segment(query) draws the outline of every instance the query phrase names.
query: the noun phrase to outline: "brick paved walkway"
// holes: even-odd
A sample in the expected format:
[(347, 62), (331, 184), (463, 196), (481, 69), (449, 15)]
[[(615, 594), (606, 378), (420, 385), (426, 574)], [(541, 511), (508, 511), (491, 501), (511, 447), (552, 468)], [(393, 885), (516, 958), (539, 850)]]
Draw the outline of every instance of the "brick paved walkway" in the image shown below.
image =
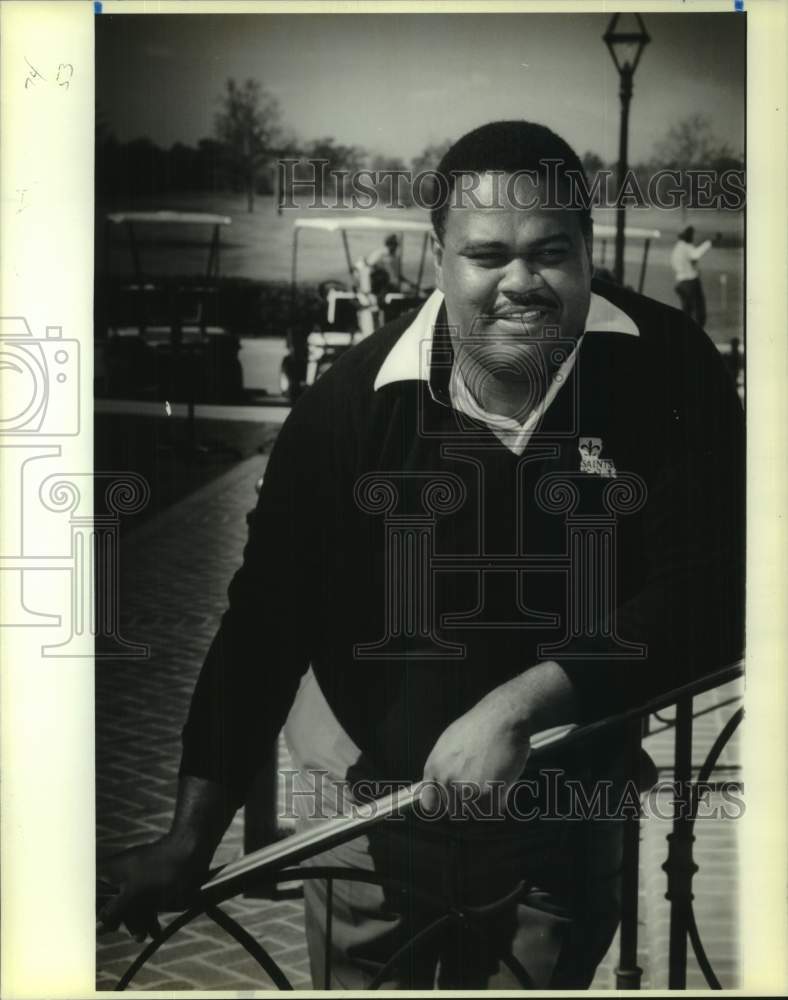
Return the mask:
[[(245, 515), (255, 502), (254, 483), (264, 469), (264, 457), (247, 460), (135, 531), (132, 523), (127, 527), (122, 544), (120, 606), (123, 637), (150, 644), (150, 658), (139, 662), (98, 661), (96, 672), (96, 735), (97, 843), (100, 856), (155, 837), (167, 830), (174, 798), (181, 730), (195, 678), (224, 607), (226, 586), (238, 563), (246, 536)], [(136, 977), (133, 986), (142, 989), (244, 990), (270, 987), (254, 962), (205, 917), (179, 933)], [(708, 820), (698, 821), (696, 853), (702, 867), (696, 881), (698, 924), (724, 987), (736, 986), (735, 946), (736, 858), (735, 823)], [(640, 963), (644, 969), (643, 988), (661, 988), (667, 981), (667, 919), (664, 872), (666, 821), (651, 816), (643, 822), (641, 866)], [(310, 988), (300, 902), (238, 899), (226, 904), (226, 910), (264, 943), (296, 988)], [(101, 937), (97, 952), (97, 989), (110, 990), (140, 948), (124, 932)], [(731, 710), (730, 706), (703, 717), (696, 725), (696, 752), (698, 763)], [(216, 863), (227, 862), (242, 852), (242, 818), (238, 815), (217, 852)], [(616, 943), (596, 976), (594, 988), (613, 989)], [(660, 766), (670, 761), (670, 733), (649, 739), (649, 748)], [(738, 759), (735, 740), (721, 762), (734, 769)], [(703, 986), (696, 964), (690, 961), (688, 986)], [(737, 777), (733, 769), (721, 777)]]
[[(245, 515), (255, 504), (254, 484), (264, 469), (265, 458), (256, 457), (243, 462), (135, 532), (132, 525), (122, 543), (120, 598), (122, 635), (129, 640), (149, 643), (150, 658), (143, 661), (98, 661), (96, 673), (96, 779), (97, 847), (100, 856), (153, 838), (168, 829), (175, 794), (181, 730), (194, 682), (226, 602), (226, 587), (240, 559), (246, 536)], [(206, 918), (183, 930), (135, 979), (134, 986), (149, 989), (249, 989), (263, 985), (256, 964)], [(253, 933), (262, 932), (271, 953), (297, 988), (310, 987), (300, 903), (290, 901), (273, 903), (242, 899), (226, 904), (226, 910)], [(100, 938), (97, 955), (97, 989), (110, 989), (140, 949), (123, 931)], [(216, 854), (217, 865), (242, 854), (242, 819), (239, 813)]]

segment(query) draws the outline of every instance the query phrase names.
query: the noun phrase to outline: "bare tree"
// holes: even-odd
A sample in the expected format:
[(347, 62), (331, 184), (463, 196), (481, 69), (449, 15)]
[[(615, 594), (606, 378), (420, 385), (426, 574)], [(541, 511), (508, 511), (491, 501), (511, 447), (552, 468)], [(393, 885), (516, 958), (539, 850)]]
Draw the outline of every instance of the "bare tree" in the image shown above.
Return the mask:
[(602, 158), (596, 153), (586, 149), (581, 158), (581, 164), (587, 176), (591, 178), (604, 168), (605, 164)]
[(682, 201), (682, 218), (686, 218), (688, 209), (692, 204), (692, 183), (690, 172), (695, 171), (715, 171), (719, 173), (732, 169), (743, 169), (743, 158), (735, 153), (730, 145), (722, 141), (714, 134), (709, 116), (701, 113), (695, 113), (683, 119), (670, 128), (661, 141), (655, 144), (653, 157), (649, 166), (651, 170), (666, 169), (681, 171), (680, 187), (684, 194)]
[(249, 213), (254, 211), (254, 198), (258, 178), (275, 153), (281, 136), (281, 113), (277, 99), (272, 95), (256, 80), (248, 79), (241, 86), (231, 77), (227, 82), (226, 92), (220, 97), (221, 109), (215, 120), (215, 134), (224, 146), (232, 168), (241, 181), (247, 196), (247, 206)]
[(414, 174), (425, 171), (435, 171), (443, 156), (448, 150), (452, 144), (452, 140), (446, 139), (440, 142), (434, 142), (430, 143), (418, 154), (411, 159), (411, 168)]
[(431, 204), (439, 194), (432, 175), (436, 170), (444, 155), (454, 142), (448, 138), (439, 142), (431, 142), (418, 154), (412, 158), (410, 166), (414, 179), (425, 174), (427, 179), (421, 178), (418, 183), (418, 198), (424, 203)]
[(308, 142), (306, 146), (306, 155), (311, 160), (325, 162), (324, 173), (319, 173), (315, 179), (318, 191), (322, 194), (326, 180), (333, 190), (335, 197), (341, 200), (344, 196), (347, 176), (365, 167), (368, 153), (364, 148), (354, 145), (347, 145), (337, 142), (334, 137), (324, 136)]
[(655, 148), (655, 159), (662, 167), (682, 169), (703, 168), (709, 167), (714, 161), (733, 157), (732, 149), (726, 144), (720, 141), (713, 133), (709, 116), (696, 112), (672, 126)]

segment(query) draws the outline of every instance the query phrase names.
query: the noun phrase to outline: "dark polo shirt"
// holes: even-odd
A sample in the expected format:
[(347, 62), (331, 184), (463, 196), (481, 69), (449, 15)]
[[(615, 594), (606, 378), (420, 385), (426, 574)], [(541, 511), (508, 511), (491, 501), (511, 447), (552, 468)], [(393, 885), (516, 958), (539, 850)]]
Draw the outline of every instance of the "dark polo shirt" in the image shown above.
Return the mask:
[(633, 318), (640, 336), (611, 332), (584, 336), (573, 369), (520, 457), (512, 453), (485, 424), (455, 411), (449, 399), (450, 341), (439, 316), (432, 340), (429, 379), (401, 378), (374, 388), (382, 365), (413, 320), (413, 314), (386, 326), (345, 354), (300, 400), (284, 424), (271, 456), (243, 564), (229, 587), (229, 605), (200, 675), (183, 735), (182, 772), (222, 782), (239, 805), (285, 719), (309, 663), (340, 725), (363, 752), (370, 775), (385, 780), (417, 780), (433, 744), (447, 725), (499, 684), (545, 659), (556, 659), (573, 679), (582, 721), (603, 717), (702, 675), (741, 656), (743, 625), (744, 441), (741, 407), (727, 370), (707, 336), (680, 312), (631, 292), (595, 284), (594, 289)]

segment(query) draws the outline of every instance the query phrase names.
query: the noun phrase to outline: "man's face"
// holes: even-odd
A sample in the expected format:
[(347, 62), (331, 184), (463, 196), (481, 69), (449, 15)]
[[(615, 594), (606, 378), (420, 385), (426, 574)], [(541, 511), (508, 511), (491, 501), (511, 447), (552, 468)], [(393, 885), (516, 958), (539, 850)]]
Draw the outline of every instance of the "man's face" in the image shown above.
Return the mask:
[[(451, 207), (447, 214), (443, 245), (435, 246), (436, 282), (445, 295), (447, 317), (460, 366), (475, 367), (508, 382), (533, 382), (534, 363), (545, 364), (556, 338), (577, 340), (583, 331), (590, 301), (591, 245), (583, 236), (577, 212), (542, 207), (544, 192), (525, 177), (516, 178), (510, 202), (506, 202), (508, 176), (494, 178), (490, 174), (483, 175), (476, 195), (483, 206), (502, 202), (506, 207)], [(495, 199), (493, 185), (497, 181), (499, 196)]]

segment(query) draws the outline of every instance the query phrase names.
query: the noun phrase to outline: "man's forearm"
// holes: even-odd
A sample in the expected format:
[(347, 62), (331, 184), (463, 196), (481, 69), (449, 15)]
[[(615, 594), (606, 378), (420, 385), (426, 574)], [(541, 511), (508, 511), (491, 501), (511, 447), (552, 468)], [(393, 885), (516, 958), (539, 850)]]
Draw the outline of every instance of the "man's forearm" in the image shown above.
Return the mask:
[(504, 697), (510, 700), (523, 734), (529, 737), (535, 733), (576, 720), (577, 710), (575, 689), (569, 677), (562, 667), (555, 661), (544, 661), (535, 665), (504, 684), (500, 690)]
[(537, 732), (574, 721), (576, 717), (576, 699), (572, 683), (560, 665), (552, 660), (537, 664), (491, 691), (467, 712), (451, 724), (439, 737), (425, 764), (424, 780), (450, 786), (455, 783), (477, 783), (482, 790), (488, 782), (495, 781), (510, 785), (521, 775), (528, 758), (531, 736)]
[(168, 838), (177, 849), (203, 863), (207, 866), (233, 817), (235, 809), (225, 789), (217, 783), (189, 775), (182, 775), (179, 780), (175, 812)]

